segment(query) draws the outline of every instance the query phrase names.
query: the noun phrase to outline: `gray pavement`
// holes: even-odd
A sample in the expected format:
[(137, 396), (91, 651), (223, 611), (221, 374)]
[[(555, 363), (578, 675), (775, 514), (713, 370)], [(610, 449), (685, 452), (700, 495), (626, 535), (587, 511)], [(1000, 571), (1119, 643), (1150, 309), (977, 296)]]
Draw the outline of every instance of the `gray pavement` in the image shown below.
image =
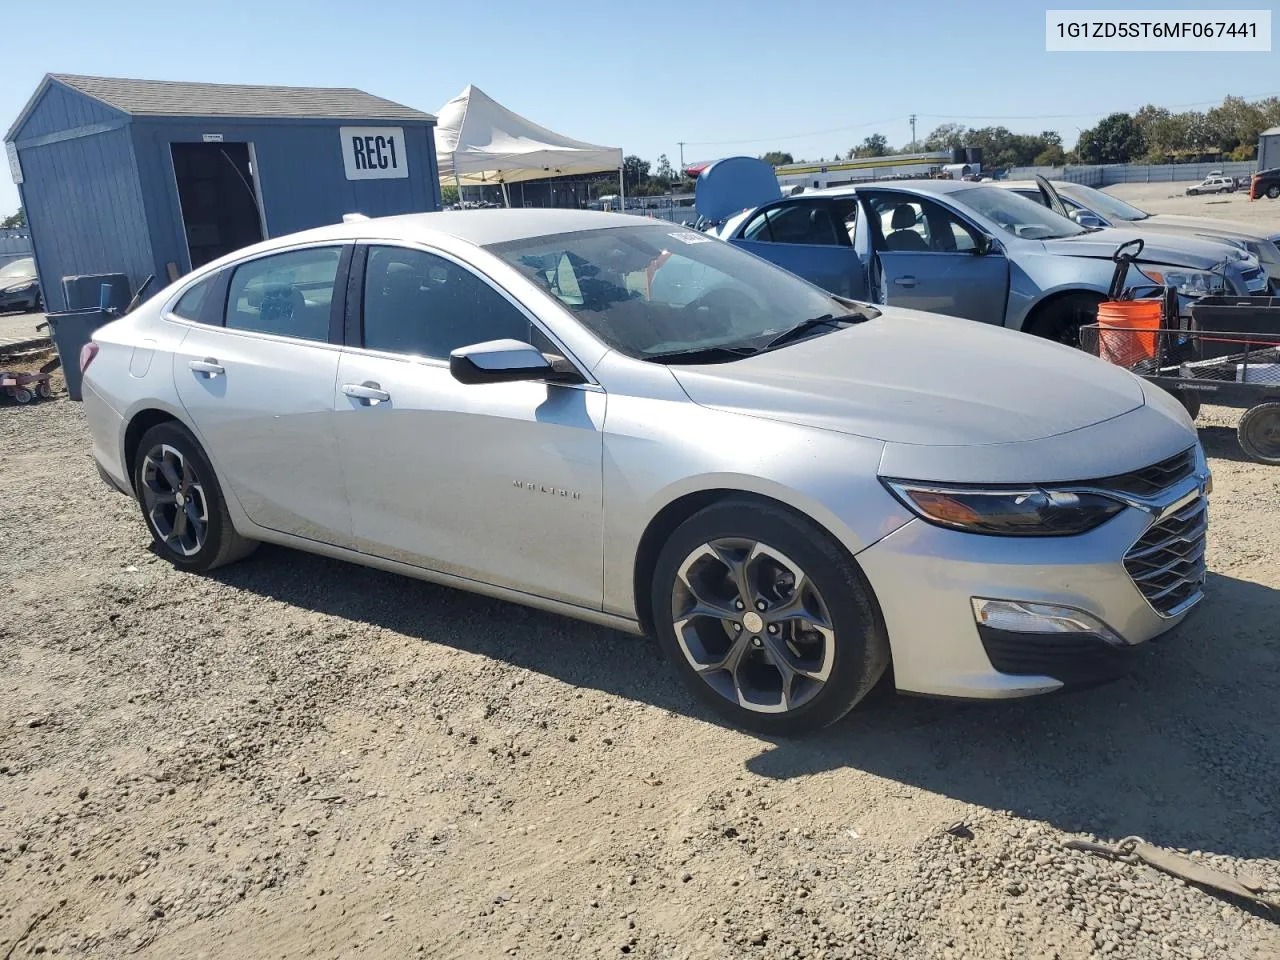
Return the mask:
[(0, 349), (17, 344), (48, 337), (48, 330), (37, 330), (37, 324), (43, 322), (45, 314), (36, 312), (30, 313), (10, 313), (0, 314)]

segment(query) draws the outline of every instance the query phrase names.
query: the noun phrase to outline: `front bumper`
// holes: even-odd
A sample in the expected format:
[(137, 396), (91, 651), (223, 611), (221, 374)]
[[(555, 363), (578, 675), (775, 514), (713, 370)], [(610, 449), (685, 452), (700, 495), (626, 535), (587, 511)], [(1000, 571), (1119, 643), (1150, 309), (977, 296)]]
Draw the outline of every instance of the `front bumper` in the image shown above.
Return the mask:
[[(1022, 634), (978, 628), (971, 603), (974, 597), (1052, 604), (1075, 608), (1098, 618), (1130, 647), (1151, 639), (1179, 624), (1199, 598), (1199, 579), (1185, 595), (1149, 600), (1139, 588), (1130, 569), (1146, 576), (1131, 558), (1141, 543), (1204, 497), (1204, 461), (1197, 473), (1161, 494), (1158, 506), (1137, 503), (1087, 535), (1058, 538), (1012, 538), (977, 535), (945, 529), (916, 518), (857, 556), (877, 596), (887, 627), (897, 688), (906, 692), (965, 698), (1009, 698), (1052, 692), (1068, 684), (1104, 679), (1123, 673), (1130, 650), (1108, 644), (1095, 634)], [(1202, 558), (1183, 569), (1204, 569)], [(1158, 589), (1148, 581), (1147, 594), (1154, 596)]]
[(39, 292), (38, 288), (32, 288), (17, 292), (0, 292), (0, 310), (10, 310), (21, 307), (26, 308), (33, 308), (38, 300)]

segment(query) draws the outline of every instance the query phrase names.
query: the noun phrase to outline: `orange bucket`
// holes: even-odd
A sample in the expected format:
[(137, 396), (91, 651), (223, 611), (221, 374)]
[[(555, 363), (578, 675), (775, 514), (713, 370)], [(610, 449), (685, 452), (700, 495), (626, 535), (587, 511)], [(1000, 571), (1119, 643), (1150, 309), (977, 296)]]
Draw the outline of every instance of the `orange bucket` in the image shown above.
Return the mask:
[(1099, 357), (1117, 365), (1132, 367), (1144, 360), (1154, 359), (1156, 351), (1156, 337), (1162, 323), (1162, 302), (1159, 298), (1127, 301), (1106, 301), (1099, 305), (1097, 320), (1099, 327)]

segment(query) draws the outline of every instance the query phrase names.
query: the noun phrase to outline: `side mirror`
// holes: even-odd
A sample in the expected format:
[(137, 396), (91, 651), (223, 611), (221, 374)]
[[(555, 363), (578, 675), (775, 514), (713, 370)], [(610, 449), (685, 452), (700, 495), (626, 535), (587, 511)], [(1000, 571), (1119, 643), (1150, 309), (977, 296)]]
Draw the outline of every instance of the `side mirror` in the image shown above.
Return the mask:
[(978, 234), (975, 245), (973, 249), (973, 253), (978, 256), (985, 256), (995, 252), (1000, 252), (1001, 248), (998, 242), (992, 236), (985, 234)]
[(1069, 218), (1082, 227), (1091, 228), (1099, 228), (1104, 226), (1102, 220), (1094, 214), (1090, 212), (1078, 209), (1075, 209), (1069, 212)]
[(582, 383), (582, 378), (571, 364), (559, 357), (549, 358), (530, 344), (512, 339), (503, 339), (474, 344), (454, 350), (450, 355), (450, 372), (455, 379), (466, 385), (540, 380), (560, 383)]

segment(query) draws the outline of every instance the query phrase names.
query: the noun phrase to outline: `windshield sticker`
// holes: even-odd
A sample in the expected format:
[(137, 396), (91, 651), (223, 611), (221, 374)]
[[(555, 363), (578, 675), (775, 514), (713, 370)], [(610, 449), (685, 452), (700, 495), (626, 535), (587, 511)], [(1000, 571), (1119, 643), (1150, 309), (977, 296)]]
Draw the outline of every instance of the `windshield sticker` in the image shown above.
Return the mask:
[(710, 242), (711, 238), (703, 234), (692, 232), (677, 232), (668, 234), (669, 236), (682, 242), (688, 244), (693, 244), (705, 242)]

